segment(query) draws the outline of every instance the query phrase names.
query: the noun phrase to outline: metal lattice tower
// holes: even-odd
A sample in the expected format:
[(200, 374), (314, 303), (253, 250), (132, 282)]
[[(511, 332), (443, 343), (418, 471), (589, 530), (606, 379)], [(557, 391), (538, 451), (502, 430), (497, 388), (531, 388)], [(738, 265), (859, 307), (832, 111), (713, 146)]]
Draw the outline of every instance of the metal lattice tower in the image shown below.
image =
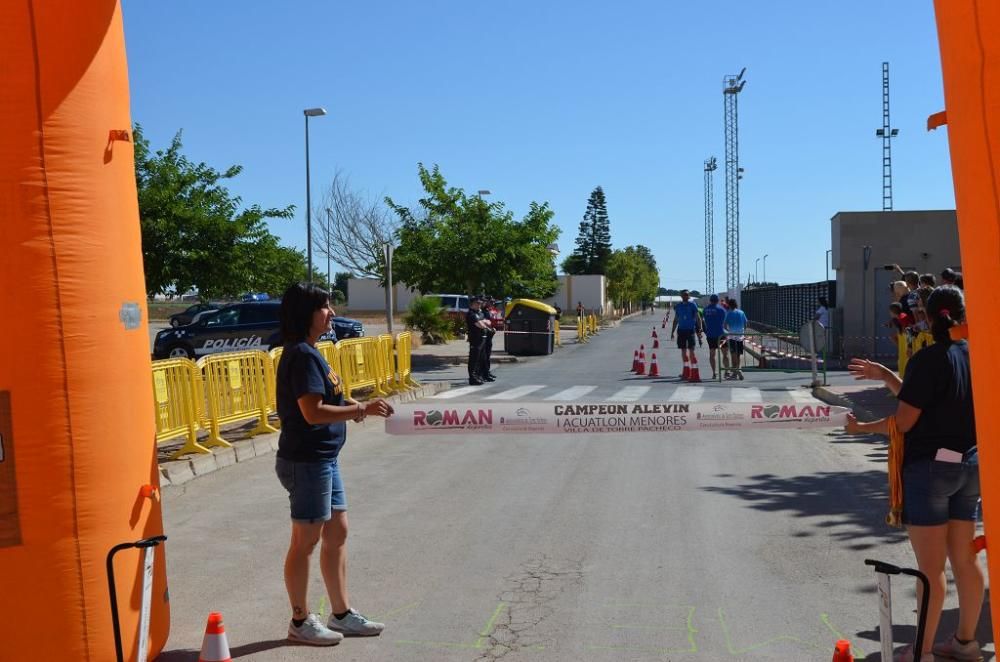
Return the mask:
[(892, 190), (891, 145), (891, 139), (898, 135), (898, 129), (891, 128), (890, 120), (889, 73), (889, 62), (882, 62), (883, 122), (882, 128), (876, 130), (876, 136), (881, 137), (883, 145), (882, 154), (883, 187), (882, 185), (883, 211), (892, 211), (893, 207)]
[(716, 158), (714, 156), (704, 161), (704, 175), (705, 217), (705, 266), (706, 270), (705, 283), (705, 294), (715, 293), (714, 274), (714, 212), (713, 189), (713, 173), (717, 168)]
[(743, 78), (746, 68), (744, 67), (738, 75), (728, 75), (724, 78), (723, 85), (725, 116), (725, 156), (726, 234), (726, 281), (727, 289), (734, 290), (739, 288), (740, 272), (739, 207), (739, 181), (741, 174), (738, 157), (738, 113), (737, 98), (746, 82)]

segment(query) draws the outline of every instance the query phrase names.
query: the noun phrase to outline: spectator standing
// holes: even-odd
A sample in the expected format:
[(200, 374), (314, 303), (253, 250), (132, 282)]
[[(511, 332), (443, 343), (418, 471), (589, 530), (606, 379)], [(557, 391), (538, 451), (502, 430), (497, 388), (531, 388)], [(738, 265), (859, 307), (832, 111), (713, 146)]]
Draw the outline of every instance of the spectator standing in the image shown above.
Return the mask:
[[(350, 606), (346, 583), (347, 500), (340, 473), (339, 456), (346, 441), (346, 420), (362, 421), (368, 415), (387, 417), (393, 413), (392, 407), (381, 398), (362, 403), (343, 397), (342, 382), (315, 347), (320, 336), (331, 331), (334, 314), (327, 293), (312, 283), (291, 286), (283, 295), (280, 314), (283, 351), (276, 378), (276, 401), (281, 427), (275, 467), (278, 478), (288, 492), (292, 526), (291, 539), (284, 565), (284, 579), (293, 613), (287, 634), (290, 640), (317, 646), (336, 645), (345, 635), (373, 636), (381, 633), (385, 625), (369, 620)], [(326, 626), (308, 609), (307, 594), (311, 553), (321, 541), (320, 561), (332, 612)]]
[(726, 315), (725, 326), (727, 337), (727, 345), (730, 349), (732, 368), (732, 373), (726, 378), (743, 380), (744, 376), (741, 367), (741, 360), (744, 353), (744, 339), (742, 334), (745, 333), (748, 321), (744, 312), (739, 309), (738, 303), (735, 299), (729, 298), (729, 310)]
[[(919, 569), (928, 577), (930, 586), (926, 624), (927, 633), (936, 633), (947, 588), (945, 560), (950, 562), (959, 597), (958, 629), (949, 639), (932, 645), (933, 636), (926, 636), (922, 651), (906, 653), (896, 659), (932, 662), (935, 654), (953, 660), (979, 660), (983, 658), (975, 636), (984, 597), (984, 577), (972, 546), (979, 512), (980, 492), (976, 431), (967, 341), (951, 341), (950, 328), (965, 319), (965, 303), (961, 291), (948, 285), (934, 290), (926, 309), (932, 321), (933, 344), (912, 356), (902, 379), (883, 365), (855, 358), (849, 368), (857, 379), (880, 379), (900, 400), (895, 416), (865, 424), (848, 415), (847, 433), (893, 435), (893, 428), (903, 435), (902, 454), (902, 516)], [(918, 583), (918, 602), (924, 589)]]
[(825, 297), (819, 297), (818, 302), (819, 305), (814, 316), (814, 320), (819, 322), (825, 329), (830, 327), (829, 310), (829, 303)]

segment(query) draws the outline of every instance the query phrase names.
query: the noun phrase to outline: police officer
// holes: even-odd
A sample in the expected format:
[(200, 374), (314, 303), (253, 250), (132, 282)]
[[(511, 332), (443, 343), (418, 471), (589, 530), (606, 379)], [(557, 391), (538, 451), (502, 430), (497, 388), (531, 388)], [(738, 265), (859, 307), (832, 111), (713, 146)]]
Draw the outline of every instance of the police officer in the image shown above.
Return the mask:
[(470, 309), (466, 314), (467, 336), (469, 344), (468, 371), (470, 385), (482, 385), (484, 381), (480, 372), (482, 368), (482, 360), (485, 343), (485, 338), (490, 328), (481, 309), (482, 299), (475, 295), (470, 301)]
[(495, 333), (491, 320), (490, 309), (495, 307), (496, 303), (493, 299), (485, 298), (483, 311), (484, 319), (487, 324), (486, 332), (483, 339), (483, 348), (480, 366), (478, 373), (480, 379), (486, 382), (492, 382), (496, 380), (496, 375), (492, 373), (490, 363), (492, 350), (493, 340)]

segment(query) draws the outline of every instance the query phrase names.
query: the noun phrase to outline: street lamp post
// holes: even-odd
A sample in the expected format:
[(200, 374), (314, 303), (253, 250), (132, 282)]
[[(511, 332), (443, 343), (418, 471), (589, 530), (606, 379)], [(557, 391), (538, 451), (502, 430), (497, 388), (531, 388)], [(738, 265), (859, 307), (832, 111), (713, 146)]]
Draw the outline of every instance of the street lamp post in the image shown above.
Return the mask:
[(305, 150), (306, 172), (306, 203), (307, 225), (307, 277), (308, 281), (312, 281), (313, 273), (312, 248), (311, 215), (310, 161), (309, 156), (309, 118), (326, 115), (327, 111), (321, 107), (317, 107), (303, 110), (305, 122)]
[(330, 238), (331, 234), (332, 211), (330, 208), (326, 208), (327, 216), (326, 243), (327, 269), (327, 285), (332, 291), (333, 287), (333, 283), (331, 273)]
[(762, 274), (762, 279), (764, 283), (767, 283), (766, 272), (766, 262), (768, 255), (769, 254), (765, 254), (763, 257)]
[(758, 267), (760, 260), (760, 258), (756, 258), (755, 261), (754, 279), (754, 283), (755, 285), (759, 284), (758, 275)]
[(828, 249), (826, 252), (825, 262), (826, 270), (826, 281), (829, 282), (830, 259), (831, 259), (832, 249)]
[(385, 262), (385, 279), (387, 326), (390, 336), (393, 332), (393, 324), (394, 308), (393, 295), (392, 268), (393, 246), (389, 241), (382, 244), (383, 255)]

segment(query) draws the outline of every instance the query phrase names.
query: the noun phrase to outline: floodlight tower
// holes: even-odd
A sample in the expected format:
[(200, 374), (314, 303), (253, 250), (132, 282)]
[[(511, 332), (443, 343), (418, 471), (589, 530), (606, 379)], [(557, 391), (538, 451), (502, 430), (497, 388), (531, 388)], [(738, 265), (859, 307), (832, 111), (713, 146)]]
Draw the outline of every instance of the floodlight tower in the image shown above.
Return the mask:
[(740, 257), (739, 224), (739, 181), (741, 174), (738, 157), (738, 112), (737, 97), (747, 82), (743, 78), (746, 70), (745, 66), (738, 75), (727, 75), (723, 81), (723, 86), (725, 117), (725, 151), (726, 169), (725, 176), (726, 212), (726, 285), (729, 290), (739, 289)]
[(705, 294), (715, 293), (714, 276), (714, 213), (713, 190), (713, 173), (717, 168), (717, 159), (713, 156), (704, 161), (705, 233), (705, 266), (706, 270), (705, 283)]
[(890, 123), (889, 80), (889, 62), (882, 62), (883, 124), (882, 129), (876, 129), (876, 136), (882, 138), (883, 147), (882, 151), (883, 161), (882, 169), (883, 173), (883, 211), (892, 211), (893, 207), (892, 190), (891, 145), (891, 139), (898, 135), (898, 129), (892, 128)]

